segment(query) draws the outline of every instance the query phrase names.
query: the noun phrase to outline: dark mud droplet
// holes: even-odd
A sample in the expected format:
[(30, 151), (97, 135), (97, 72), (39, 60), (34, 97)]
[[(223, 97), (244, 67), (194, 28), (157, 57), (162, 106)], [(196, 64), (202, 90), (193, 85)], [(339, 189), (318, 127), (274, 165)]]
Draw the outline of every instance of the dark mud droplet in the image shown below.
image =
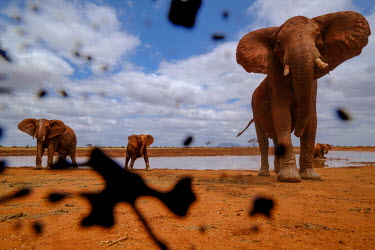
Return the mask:
[(38, 98), (43, 98), (47, 96), (48, 94), (49, 93), (45, 90), (43, 89), (39, 91), (37, 95)]
[(270, 218), (271, 217), (271, 213), (274, 207), (274, 201), (271, 199), (260, 197), (256, 197), (253, 202), (253, 208), (249, 214), (249, 216), (253, 216), (257, 214), (262, 214)]
[(188, 146), (193, 142), (194, 138), (192, 136), (188, 136), (184, 141), (183, 144), (184, 146)]
[(42, 223), (37, 221), (33, 223), (32, 226), (32, 227), (34, 231), (35, 235), (39, 235), (43, 233), (43, 229), (44, 227)]
[(58, 202), (62, 200), (68, 196), (68, 194), (64, 193), (52, 193), (47, 197), (50, 202)]
[(275, 155), (279, 157), (283, 156), (285, 154), (286, 150), (285, 146), (281, 145), (280, 145), (276, 147), (275, 150)]
[(197, 13), (201, 5), (201, 0), (172, 0), (170, 10), (168, 16), (169, 20), (175, 25), (178, 25), (183, 26), (187, 28), (191, 28), (195, 25), (195, 21)]
[(337, 109), (336, 111), (338, 118), (344, 121), (348, 121), (351, 120), (351, 116), (343, 109)]

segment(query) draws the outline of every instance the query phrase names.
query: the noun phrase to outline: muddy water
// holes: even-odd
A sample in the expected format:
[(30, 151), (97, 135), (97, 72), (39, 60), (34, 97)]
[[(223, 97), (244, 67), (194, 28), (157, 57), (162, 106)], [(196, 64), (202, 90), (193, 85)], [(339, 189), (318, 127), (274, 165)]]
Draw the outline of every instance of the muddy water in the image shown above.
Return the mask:
[[(155, 157), (149, 159), (151, 168), (175, 169), (216, 170), (228, 169), (237, 170), (258, 170), (260, 165), (260, 156), (211, 156), (209, 157)], [(326, 156), (327, 158), (323, 160), (319, 159), (314, 161), (314, 167), (343, 167), (357, 165), (364, 165), (370, 162), (375, 162), (375, 152), (343, 151), (331, 151)], [(14, 167), (35, 166), (35, 156), (12, 156), (10, 157), (3, 157), (6, 161), (6, 166)], [(143, 158), (139, 158), (135, 163), (134, 168), (139, 169), (145, 168), (145, 164)], [(125, 158), (113, 158), (120, 166), (124, 165)], [(87, 158), (83, 157), (78, 157), (76, 162), (81, 163), (87, 162)], [(269, 156), (270, 169), (273, 169), (273, 156)], [(48, 158), (44, 156), (42, 161), (42, 165), (45, 166)], [(297, 155), (297, 160), (298, 162), (299, 155)]]

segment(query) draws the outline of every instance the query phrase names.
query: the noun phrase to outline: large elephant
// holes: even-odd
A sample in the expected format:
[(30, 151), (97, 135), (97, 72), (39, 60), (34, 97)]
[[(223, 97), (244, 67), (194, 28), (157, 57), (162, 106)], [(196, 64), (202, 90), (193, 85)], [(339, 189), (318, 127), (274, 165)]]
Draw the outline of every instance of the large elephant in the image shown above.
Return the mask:
[[(132, 135), (128, 137), (128, 143), (126, 152), (125, 169), (130, 169), (133, 170), (133, 167), (135, 160), (143, 155), (146, 166), (146, 170), (150, 170), (149, 159), (148, 160), (147, 147), (148, 147), (154, 142), (154, 138), (150, 135), (146, 135), (143, 134), (139, 135)], [(131, 160), (129, 168), (128, 168), (128, 164), (130, 158)]]
[(36, 165), (36, 169), (41, 169), (42, 158), (45, 148), (48, 148), (48, 156), (47, 169), (51, 168), (53, 161), (54, 152), (58, 152), (61, 158), (65, 160), (67, 155), (70, 155), (73, 165), (77, 167), (75, 154), (77, 141), (76, 135), (72, 129), (59, 120), (35, 119), (29, 118), (21, 121), (18, 125), (19, 130), (28, 134), (34, 138), (37, 138), (37, 146)]
[(332, 149), (332, 146), (329, 144), (323, 144), (317, 143), (314, 148), (314, 158), (325, 158), (325, 156), (324, 155), (328, 153), (328, 151)]
[[(258, 175), (263, 176), (269, 175), (268, 151), (268, 138), (272, 138), (276, 151), (274, 163), (278, 181), (287, 182), (300, 182), (301, 178), (317, 180), (321, 178), (313, 169), (312, 164), (317, 125), (316, 105), (317, 85), (317, 79), (328, 73), (344, 61), (360, 54), (363, 47), (367, 45), (370, 32), (369, 24), (363, 16), (355, 12), (349, 11), (326, 14), (311, 19), (303, 16), (292, 17), (279, 27), (271, 27), (258, 30), (248, 33), (239, 41), (236, 57), (239, 64), (248, 72), (268, 74), (267, 76), (255, 90), (252, 97), (252, 108), (256, 131), (261, 154), (261, 166)], [(294, 130), (295, 136), (300, 137), (300, 144), (301, 150), (298, 171), (292, 145), (291, 134)]]

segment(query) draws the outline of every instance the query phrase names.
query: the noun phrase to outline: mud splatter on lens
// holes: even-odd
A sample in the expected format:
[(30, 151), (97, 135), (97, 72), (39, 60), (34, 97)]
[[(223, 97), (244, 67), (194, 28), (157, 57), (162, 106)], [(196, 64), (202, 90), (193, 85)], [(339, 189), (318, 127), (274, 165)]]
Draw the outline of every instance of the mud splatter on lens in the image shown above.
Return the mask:
[(68, 98), (69, 97), (68, 93), (64, 90), (60, 90), (59, 92), (64, 98)]
[(224, 40), (226, 36), (224, 35), (226, 34), (219, 33), (215, 33), (211, 35), (211, 39), (215, 41), (217, 41)]
[(33, 223), (32, 226), (32, 227), (34, 231), (35, 235), (41, 235), (43, 232), (44, 227), (42, 223), (37, 221)]
[(197, 13), (201, 5), (201, 0), (172, 0), (170, 10), (168, 16), (169, 20), (175, 25), (183, 26), (187, 28), (191, 28), (195, 25), (195, 21)]
[(9, 57), (8, 52), (0, 47), (0, 54), (1, 58), (2, 58), (8, 62), (11, 63), (12, 61), (13, 60)]
[(50, 201), (48, 202), (54, 202), (52, 203), (58, 202), (66, 198), (69, 195), (66, 193), (52, 193), (46, 198)]
[(342, 109), (341, 110), (340, 108), (336, 110), (336, 115), (337, 113), (338, 118), (344, 121), (348, 121), (352, 119), (351, 117), (346, 110)]
[(285, 154), (286, 150), (285, 146), (281, 145), (277, 146), (275, 148), (275, 155), (279, 157), (283, 156)]
[(249, 216), (253, 216), (257, 214), (262, 214), (270, 218), (271, 218), (271, 214), (274, 207), (274, 201), (271, 199), (260, 197), (256, 197), (253, 202), (253, 207), (249, 214)]
[(38, 99), (39, 98), (43, 98), (47, 96), (48, 94), (49, 93), (45, 90), (44, 89), (40, 90), (37, 94)]
[(193, 142), (194, 138), (192, 136), (188, 136), (184, 141), (183, 144), (184, 146), (188, 146)]

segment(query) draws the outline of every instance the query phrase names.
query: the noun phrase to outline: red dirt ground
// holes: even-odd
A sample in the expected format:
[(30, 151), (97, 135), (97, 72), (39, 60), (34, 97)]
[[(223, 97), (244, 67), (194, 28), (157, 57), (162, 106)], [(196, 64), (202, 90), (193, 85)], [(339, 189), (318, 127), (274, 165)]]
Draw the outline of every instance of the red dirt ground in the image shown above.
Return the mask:
[[(273, 172), (270, 177), (258, 177), (256, 171), (238, 171), (234, 170), (216, 171), (174, 170), (154, 169), (150, 171), (136, 170), (135, 173), (140, 174), (149, 186), (160, 191), (169, 191), (181, 177), (189, 176), (193, 178), (192, 188), (198, 198), (191, 208), (186, 218), (176, 218), (158, 199), (151, 197), (140, 197), (136, 204), (159, 239), (163, 241), (171, 249), (300, 249), (304, 248), (323, 249), (375, 249), (375, 164), (340, 168), (319, 168), (315, 170), (322, 176), (323, 181), (303, 181), (299, 183), (278, 183)], [(116, 225), (108, 230), (99, 227), (83, 228), (79, 226), (80, 220), (89, 213), (90, 206), (78, 193), (99, 191), (104, 188), (103, 181), (93, 170), (44, 170), (36, 171), (31, 168), (7, 168), (0, 176), (0, 199), (24, 187), (31, 187), (33, 191), (29, 196), (0, 203), (0, 243), (2, 249), (102, 249), (106, 248), (145, 249), (159, 249), (150, 238), (129, 204), (118, 204), (115, 209)], [(252, 201), (257, 195), (273, 198), (276, 203), (271, 219), (261, 216), (250, 217), (248, 214), (252, 207)], [(52, 192), (64, 192), (72, 194), (57, 204), (49, 203), (45, 197)], [(34, 222), (42, 224), (42, 232), (37, 236), (32, 227)]]

